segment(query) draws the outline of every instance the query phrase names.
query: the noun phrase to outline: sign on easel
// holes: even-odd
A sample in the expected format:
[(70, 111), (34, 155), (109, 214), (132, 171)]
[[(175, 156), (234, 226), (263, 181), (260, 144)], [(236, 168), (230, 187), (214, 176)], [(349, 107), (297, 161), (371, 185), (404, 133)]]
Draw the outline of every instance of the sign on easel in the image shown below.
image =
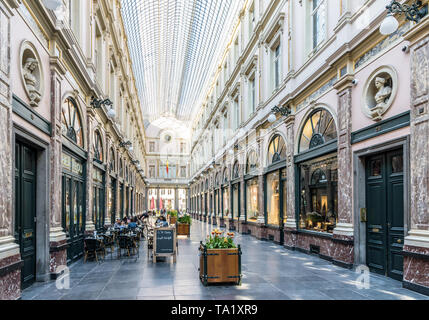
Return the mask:
[(162, 227), (154, 229), (153, 250), (153, 263), (156, 263), (156, 257), (167, 257), (172, 256), (174, 264), (176, 261), (177, 249), (177, 245), (176, 243), (177, 239), (176, 234), (176, 230), (175, 226), (171, 227)]

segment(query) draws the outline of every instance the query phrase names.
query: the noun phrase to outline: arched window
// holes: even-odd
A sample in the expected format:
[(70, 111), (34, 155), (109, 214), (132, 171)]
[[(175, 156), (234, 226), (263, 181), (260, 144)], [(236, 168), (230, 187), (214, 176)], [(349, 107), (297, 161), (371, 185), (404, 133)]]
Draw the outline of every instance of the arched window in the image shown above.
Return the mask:
[(248, 174), (258, 169), (259, 165), (258, 162), (258, 158), (256, 152), (253, 150), (251, 150), (247, 158), (246, 169), (246, 173)]
[(318, 185), (322, 184), (327, 183), (327, 178), (325, 172), (321, 169), (316, 169), (312, 175), (311, 181), (311, 185)]
[(218, 187), (220, 183), (220, 173), (218, 172), (215, 177), (215, 182), (214, 182), (216, 187)]
[(93, 146), (94, 148), (94, 159), (102, 163), (104, 158), (103, 147), (101, 135), (99, 132), (100, 131), (95, 131), (94, 138), (94, 142)]
[(239, 178), (239, 164), (237, 160), (234, 164), (233, 169), (233, 179), (235, 179)]
[(286, 159), (286, 147), (285, 143), (283, 139), (280, 135), (275, 135), (271, 140), (269, 145), (268, 152), (269, 152), (268, 157), (268, 165), (270, 165), (280, 161)]
[(205, 185), (205, 190), (208, 191), (209, 184), (209, 180), (207, 179), (206, 178)]
[(223, 174), (223, 183), (226, 184), (228, 183), (228, 172), (227, 168), (225, 168)]
[(62, 108), (62, 126), (63, 134), (70, 139), (79, 146), (83, 148), (84, 146), (83, 135), (82, 120), (75, 102), (72, 98), (68, 97), (64, 102)]
[(331, 113), (324, 109), (318, 109), (311, 114), (307, 119), (303, 128), (300, 139), (299, 152), (303, 152), (310, 149), (317, 147), (337, 138), (337, 133), (335, 123)]

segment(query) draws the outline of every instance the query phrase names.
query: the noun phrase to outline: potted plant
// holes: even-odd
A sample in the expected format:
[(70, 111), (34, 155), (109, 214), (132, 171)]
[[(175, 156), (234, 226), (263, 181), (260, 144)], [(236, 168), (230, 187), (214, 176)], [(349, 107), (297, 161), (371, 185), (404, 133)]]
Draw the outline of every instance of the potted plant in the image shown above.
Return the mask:
[(168, 213), (170, 217), (170, 224), (176, 224), (177, 218), (178, 215), (177, 210), (171, 210), (173, 211), (169, 211)]
[(241, 284), (241, 254), (242, 254), (240, 245), (234, 245), (234, 233), (228, 233), (224, 236), (222, 231), (215, 229), (207, 239), (206, 243), (200, 242), (200, 265), (199, 272), (200, 279), (206, 287), (209, 283), (224, 283)]
[(187, 214), (183, 216), (178, 218), (177, 221), (177, 235), (185, 235), (189, 237), (190, 235), (190, 231), (191, 219), (190, 215), (187, 215)]

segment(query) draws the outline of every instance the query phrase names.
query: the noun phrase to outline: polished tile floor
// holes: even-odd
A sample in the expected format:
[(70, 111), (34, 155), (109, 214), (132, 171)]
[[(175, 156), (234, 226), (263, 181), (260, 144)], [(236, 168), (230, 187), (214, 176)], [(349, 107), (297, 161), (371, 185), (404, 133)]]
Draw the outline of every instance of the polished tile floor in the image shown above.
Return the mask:
[(198, 276), (198, 251), (199, 241), (203, 239), (210, 233), (213, 226), (194, 220), (191, 230), (191, 238), (179, 238), (179, 252), (176, 265), (170, 260), (154, 264), (147, 258), (146, 241), (141, 242), (140, 259), (123, 258), (117, 261), (116, 254), (112, 258), (107, 254), (105, 261), (99, 263), (89, 261), (84, 264), (82, 259), (70, 266), (70, 288), (59, 290), (55, 282), (37, 283), (22, 292), (22, 299), (47, 300), (71, 299), (76, 300), (187, 300), (303, 300), (354, 300), (429, 299), (428, 297), (403, 288), (400, 282), (384, 277), (372, 274), (370, 276), (369, 289), (360, 289), (356, 286), (358, 275), (354, 271), (343, 269), (317, 257), (297, 252), (287, 250), (270, 242), (258, 241), (249, 235), (236, 235), (236, 242), (242, 245), (243, 282), (241, 286), (218, 286), (204, 287), (200, 282)]

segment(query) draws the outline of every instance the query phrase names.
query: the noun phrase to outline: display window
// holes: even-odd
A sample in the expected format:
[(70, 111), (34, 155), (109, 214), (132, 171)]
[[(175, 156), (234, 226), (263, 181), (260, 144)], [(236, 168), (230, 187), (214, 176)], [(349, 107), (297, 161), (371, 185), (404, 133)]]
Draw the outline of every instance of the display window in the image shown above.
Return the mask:
[(258, 180), (259, 179), (256, 178), (249, 180), (246, 183), (246, 217), (247, 221), (256, 222), (258, 218), (259, 213), (258, 206)]
[(338, 187), (337, 158), (336, 154), (331, 155), (319, 158), (300, 164), (300, 190), (301, 194), (300, 205), (300, 218), (299, 225), (301, 229), (323, 232), (332, 233), (336, 225), (338, 217)]
[(279, 172), (277, 171), (272, 173), (271, 173), (266, 176), (266, 182), (267, 202), (266, 206), (267, 210), (267, 225), (280, 225), (280, 181)]

